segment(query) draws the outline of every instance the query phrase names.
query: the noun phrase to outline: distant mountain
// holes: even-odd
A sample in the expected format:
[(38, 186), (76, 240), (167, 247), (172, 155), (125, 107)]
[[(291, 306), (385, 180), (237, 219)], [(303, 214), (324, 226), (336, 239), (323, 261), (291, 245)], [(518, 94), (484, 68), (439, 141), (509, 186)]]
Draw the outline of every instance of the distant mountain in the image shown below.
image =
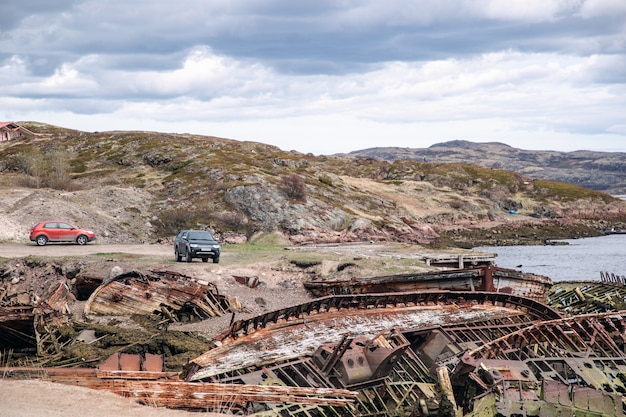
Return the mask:
[(354, 151), (344, 155), (356, 157), (375, 158), (389, 161), (410, 160), (433, 162), (473, 164), (516, 172), (533, 179), (544, 179), (572, 184), (614, 195), (626, 195), (626, 153), (616, 152), (579, 151), (569, 152), (522, 150), (499, 142), (478, 143), (460, 140), (446, 142), (435, 144), (427, 148), (378, 147)]

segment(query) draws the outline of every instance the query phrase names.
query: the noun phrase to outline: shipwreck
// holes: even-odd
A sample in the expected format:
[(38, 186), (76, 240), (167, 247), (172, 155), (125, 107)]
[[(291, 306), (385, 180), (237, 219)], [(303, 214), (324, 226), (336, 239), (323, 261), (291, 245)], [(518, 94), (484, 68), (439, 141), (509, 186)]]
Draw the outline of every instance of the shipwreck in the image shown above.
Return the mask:
[(421, 292), (366, 295), (333, 296), (234, 323), (213, 348), (192, 362), (186, 373), (186, 380), (213, 383), (342, 389), (357, 393), (355, 401), (345, 406), (262, 402), (250, 403), (244, 411), (261, 415), (328, 416), (341, 415), (370, 416), (407, 414), (421, 416), (554, 416), (559, 415), (624, 416), (626, 384), (626, 315), (622, 312), (566, 317), (542, 303), (527, 298), (504, 294), (473, 292)]
[[(123, 346), (96, 367), (7, 367), (0, 369), (5, 377), (42, 377), (57, 382), (111, 391), (146, 404), (191, 411), (264, 416), (330, 417), (385, 416), (460, 417), (624, 416), (626, 409), (626, 288), (625, 277), (604, 274), (601, 281), (551, 282), (548, 278), (485, 264), (454, 270), (334, 281), (312, 280), (304, 284), (317, 298), (295, 305), (236, 320), (232, 304), (211, 283), (168, 271), (128, 272), (99, 283), (84, 305), (87, 316), (156, 315), (166, 322), (202, 320), (233, 313), (228, 328), (176, 371), (166, 370), (167, 355), (152, 352), (148, 344), (127, 351)], [(36, 294), (9, 286), (0, 296), (0, 343), (28, 346), (33, 341), (48, 337), (48, 346), (60, 345), (53, 333), (44, 331), (67, 319), (67, 301), (79, 289), (64, 282)], [(168, 333), (167, 326), (157, 332)]]
[(490, 265), (448, 270), (406, 274), (337, 280), (312, 280), (303, 283), (304, 287), (316, 296), (347, 294), (357, 294), (395, 292), (426, 290), (477, 291), (506, 293), (529, 298), (540, 301), (545, 301), (547, 293), (553, 284), (548, 277)]
[(123, 315), (160, 313), (172, 321), (205, 319), (222, 315), (230, 309), (229, 301), (225, 296), (221, 295), (214, 284), (206, 281), (195, 279), (176, 272), (166, 271), (151, 271), (147, 273), (136, 271), (130, 271), (116, 276), (96, 288), (88, 299), (84, 310), (87, 317), (94, 315)]
[(70, 305), (88, 296), (83, 312), (85, 317), (108, 316), (155, 315), (165, 322), (184, 322), (197, 321), (220, 316), (232, 310), (231, 301), (219, 292), (215, 284), (170, 271), (129, 271), (107, 280), (81, 276), (68, 278), (57, 273), (58, 267), (47, 267), (42, 276), (18, 278), (8, 273), (0, 281), (0, 352), (8, 350), (22, 354), (35, 354), (40, 356), (48, 354), (59, 354), (62, 348), (58, 332), (59, 327), (70, 324), (72, 317)]

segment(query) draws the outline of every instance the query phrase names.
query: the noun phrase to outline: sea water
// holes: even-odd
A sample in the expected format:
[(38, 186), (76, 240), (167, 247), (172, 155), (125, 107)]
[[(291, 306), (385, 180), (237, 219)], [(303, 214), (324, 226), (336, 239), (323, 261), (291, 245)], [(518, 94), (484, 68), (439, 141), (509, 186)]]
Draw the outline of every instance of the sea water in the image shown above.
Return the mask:
[(626, 234), (622, 235), (617, 234), (591, 238), (573, 239), (558, 241), (566, 244), (560, 245), (488, 247), (479, 247), (474, 249), (497, 254), (496, 265), (501, 267), (514, 269), (546, 276), (554, 281), (577, 280), (600, 280), (601, 272), (624, 276), (626, 276)]

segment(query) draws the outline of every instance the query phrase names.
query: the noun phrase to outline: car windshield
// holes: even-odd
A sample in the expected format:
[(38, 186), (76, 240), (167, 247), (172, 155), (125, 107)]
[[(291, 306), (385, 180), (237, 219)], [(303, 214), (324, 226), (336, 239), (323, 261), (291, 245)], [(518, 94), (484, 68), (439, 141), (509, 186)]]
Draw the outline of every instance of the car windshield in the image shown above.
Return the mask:
[(201, 231), (198, 231), (194, 232), (189, 232), (188, 237), (189, 240), (214, 240), (212, 235), (208, 232)]

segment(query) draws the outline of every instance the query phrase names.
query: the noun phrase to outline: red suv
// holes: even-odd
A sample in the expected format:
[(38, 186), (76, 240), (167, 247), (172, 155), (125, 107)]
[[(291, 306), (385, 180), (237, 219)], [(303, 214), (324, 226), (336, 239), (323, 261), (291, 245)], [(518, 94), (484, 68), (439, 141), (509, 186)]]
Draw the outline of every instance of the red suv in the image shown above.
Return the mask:
[(92, 241), (96, 238), (94, 230), (79, 228), (67, 222), (53, 220), (51, 221), (44, 221), (39, 223), (32, 228), (30, 232), (30, 240), (36, 242), (37, 245), (41, 246), (45, 245), (49, 242), (74, 242), (80, 245), (84, 245)]

